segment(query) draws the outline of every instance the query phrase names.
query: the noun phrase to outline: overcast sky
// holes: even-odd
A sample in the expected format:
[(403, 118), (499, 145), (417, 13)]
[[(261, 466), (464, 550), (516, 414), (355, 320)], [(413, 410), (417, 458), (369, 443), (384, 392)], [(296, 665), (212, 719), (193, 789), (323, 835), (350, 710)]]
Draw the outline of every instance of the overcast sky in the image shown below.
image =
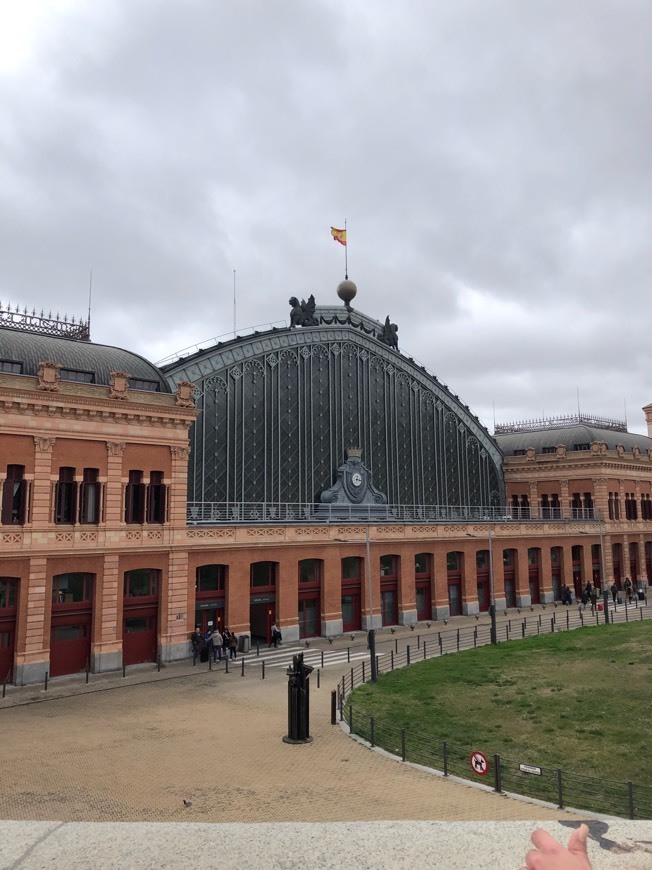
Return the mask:
[(652, 2), (645, 0), (116, 0), (0, 0), (0, 300), (85, 316), (93, 268), (92, 339), (133, 349), (154, 361), (233, 328), (233, 272), (236, 268), (237, 327), (276, 324), (289, 318), (288, 297), (315, 294), (318, 305), (333, 304), (344, 269), (343, 248), (331, 239), (329, 227), (349, 224), (349, 275), (359, 286), (353, 306), (383, 321), (388, 313), (399, 326), (399, 345), (459, 395), (491, 430), (497, 422), (575, 412), (581, 411), (623, 419), (626, 405), (631, 430), (646, 431), (640, 407), (652, 401), (649, 285), (652, 268)]

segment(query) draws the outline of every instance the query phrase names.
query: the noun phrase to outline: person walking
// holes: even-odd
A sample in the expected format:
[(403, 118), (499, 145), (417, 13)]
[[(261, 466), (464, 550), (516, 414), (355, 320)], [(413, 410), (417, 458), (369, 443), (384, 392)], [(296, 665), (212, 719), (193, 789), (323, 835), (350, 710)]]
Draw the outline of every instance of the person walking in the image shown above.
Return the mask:
[(214, 656), (214, 637), (213, 628), (209, 626), (204, 636), (204, 641), (207, 651), (207, 660)]
[(237, 638), (236, 633), (230, 632), (229, 641), (229, 655), (231, 659), (237, 659)]
[(597, 611), (598, 589), (593, 585), (590, 596), (591, 606), (591, 612), (593, 616)]
[(612, 595), (613, 601), (614, 606), (615, 606), (617, 602), (617, 598), (618, 590), (616, 583), (615, 582), (611, 584), (610, 590)]
[(203, 642), (200, 625), (196, 627), (191, 637), (191, 642), (193, 654), (195, 658), (199, 657), (201, 649)]
[(222, 649), (224, 641), (222, 635), (219, 630), (219, 624), (213, 635), (213, 658), (214, 662), (222, 660)]

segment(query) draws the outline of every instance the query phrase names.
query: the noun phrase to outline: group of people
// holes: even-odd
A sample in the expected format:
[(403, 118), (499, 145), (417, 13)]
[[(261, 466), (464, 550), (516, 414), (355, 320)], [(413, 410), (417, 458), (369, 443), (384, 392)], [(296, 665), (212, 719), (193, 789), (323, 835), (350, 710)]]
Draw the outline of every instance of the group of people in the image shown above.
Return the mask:
[[(595, 613), (601, 593), (599, 588), (589, 580), (582, 591), (578, 601), (582, 609), (586, 609), (590, 603), (592, 613)], [(636, 588), (628, 576), (623, 583), (624, 593), (629, 603), (635, 603), (638, 593)], [(563, 584), (561, 588), (561, 599), (563, 604), (568, 605), (572, 605), (575, 596), (574, 589), (566, 584)], [(614, 606), (618, 603), (622, 603), (619, 599), (619, 590), (617, 585), (614, 581), (608, 590), (611, 592)]]
[(583, 590), (580, 599), (582, 607), (585, 611), (590, 602), (591, 608), (591, 613), (595, 615), (598, 605), (598, 598), (600, 594), (600, 589), (589, 581), (588, 581), (585, 588)]
[(237, 658), (237, 636), (226, 628), (221, 633), (218, 627), (214, 629), (210, 626), (203, 635), (200, 626), (196, 626), (191, 638), (193, 656), (207, 662), (212, 655), (213, 662), (221, 661), (223, 657), (233, 659)]

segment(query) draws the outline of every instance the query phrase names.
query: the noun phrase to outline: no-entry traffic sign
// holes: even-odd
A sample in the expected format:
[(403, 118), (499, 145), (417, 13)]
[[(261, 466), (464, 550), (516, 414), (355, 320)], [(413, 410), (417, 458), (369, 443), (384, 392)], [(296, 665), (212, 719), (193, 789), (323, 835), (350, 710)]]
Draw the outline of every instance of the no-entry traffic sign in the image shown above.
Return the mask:
[(481, 751), (474, 751), (470, 757), (470, 765), (472, 770), (479, 775), (486, 775), (489, 770), (489, 763), (487, 758)]

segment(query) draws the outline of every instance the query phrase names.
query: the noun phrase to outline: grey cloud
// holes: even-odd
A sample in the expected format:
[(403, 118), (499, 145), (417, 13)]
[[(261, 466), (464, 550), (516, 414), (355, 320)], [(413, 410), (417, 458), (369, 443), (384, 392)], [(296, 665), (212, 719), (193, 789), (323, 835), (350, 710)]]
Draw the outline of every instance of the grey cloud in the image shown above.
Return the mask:
[[(577, 386), (587, 410), (620, 417), (626, 397), (632, 418), (648, 399), (645, 307), (652, 256), (650, 250), (652, 57), (647, 46), (652, 10), (644, 0), (589, 0), (540, 2), (461, 0), (431, 4), (361, 0), (295, 3), (288, 0), (173, 4), (117, 2), (79, 5), (49, 26), (33, 63), (0, 80), (0, 95), (7, 110), (0, 132), (3, 157), (0, 179), (1, 298), (84, 313), (90, 265), (95, 270), (94, 337), (158, 357), (232, 328), (233, 267), (237, 269), (238, 324), (266, 324), (287, 317), (287, 297), (315, 291), (318, 302), (331, 302), (343, 271), (343, 250), (330, 239), (328, 227), (349, 218), (349, 271), (360, 287), (356, 305), (382, 320), (388, 313), (400, 326), (401, 347), (436, 373), (491, 426), (494, 403), (511, 418), (573, 410)], [(469, 291), (485, 306), (472, 317), (465, 307)]]

